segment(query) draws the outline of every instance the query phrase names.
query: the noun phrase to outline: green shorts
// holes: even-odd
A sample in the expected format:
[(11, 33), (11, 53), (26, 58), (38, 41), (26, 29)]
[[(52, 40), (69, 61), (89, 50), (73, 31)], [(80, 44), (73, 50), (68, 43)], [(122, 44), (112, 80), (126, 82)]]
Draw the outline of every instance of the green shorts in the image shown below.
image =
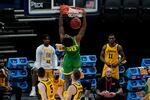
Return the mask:
[(81, 65), (80, 56), (67, 56), (67, 54), (64, 58), (63, 67), (65, 76), (66, 75), (68, 75), (72, 73), (73, 71), (73, 70), (81, 68)]

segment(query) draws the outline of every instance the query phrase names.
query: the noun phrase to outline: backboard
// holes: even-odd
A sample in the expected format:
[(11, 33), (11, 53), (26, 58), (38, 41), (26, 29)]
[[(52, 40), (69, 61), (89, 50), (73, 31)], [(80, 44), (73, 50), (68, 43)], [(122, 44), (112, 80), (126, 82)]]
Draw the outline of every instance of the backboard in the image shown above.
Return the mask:
[(74, 6), (78, 7), (85, 8), (86, 12), (89, 13), (95, 13), (99, 12), (98, 9), (99, 11), (98, 6), (99, 6), (98, 3), (99, 5), (98, 1), (100, 0), (25, 0), (25, 11), (26, 15), (33, 16), (31, 15), (35, 16), (34, 15), (38, 16), (49, 15), (57, 15), (59, 12), (59, 6), (62, 4), (66, 4), (70, 6)]

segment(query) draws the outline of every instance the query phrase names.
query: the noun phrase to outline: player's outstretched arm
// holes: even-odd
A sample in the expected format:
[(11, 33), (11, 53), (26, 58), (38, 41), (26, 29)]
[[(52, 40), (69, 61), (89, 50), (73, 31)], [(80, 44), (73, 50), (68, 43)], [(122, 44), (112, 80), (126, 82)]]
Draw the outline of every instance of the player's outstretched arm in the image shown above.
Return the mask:
[(86, 17), (86, 13), (84, 9), (83, 11), (83, 18), (82, 27), (81, 27), (79, 32), (77, 36), (76, 35), (76, 40), (78, 44), (79, 46), (80, 44), (80, 42), (84, 35), (86, 30), (87, 24)]
[(63, 39), (65, 34), (64, 31), (63, 21), (63, 17), (62, 14), (60, 14), (59, 19), (59, 29), (60, 41), (62, 42)]

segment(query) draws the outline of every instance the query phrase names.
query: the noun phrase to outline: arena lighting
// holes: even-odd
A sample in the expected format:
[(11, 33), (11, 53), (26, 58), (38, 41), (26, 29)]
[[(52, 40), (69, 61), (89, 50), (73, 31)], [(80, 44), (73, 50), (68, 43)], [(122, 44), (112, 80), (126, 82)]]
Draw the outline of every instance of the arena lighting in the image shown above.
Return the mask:
[(31, 18), (29, 19), (19, 19), (17, 20), (21, 22), (25, 22), (38, 21), (53, 21), (57, 19), (55, 18)]
[(9, 53), (16, 53), (18, 51), (16, 50), (3, 50), (5, 51), (0, 51), (0, 54)]
[(17, 14), (16, 13), (15, 18), (20, 17), (24, 17), (24, 14)]
[(37, 34), (15, 34), (17, 35), (13, 34), (15, 35), (1, 35), (0, 38), (7, 38), (20, 37), (24, 37), (37, 36)]
[(1, 22), (0, 23), (1, 28), (3, 31), (5, 27), (5, 23)]
[(1, 22), (0, 23), (1, 25), (5, 25), (5, 23)]
[(14, 10), (15, 13), (20, 13), (24, 12), (24, 10)]
[(13, 49), (15, 47), (13, 46), (0, 46), (0, 49)]

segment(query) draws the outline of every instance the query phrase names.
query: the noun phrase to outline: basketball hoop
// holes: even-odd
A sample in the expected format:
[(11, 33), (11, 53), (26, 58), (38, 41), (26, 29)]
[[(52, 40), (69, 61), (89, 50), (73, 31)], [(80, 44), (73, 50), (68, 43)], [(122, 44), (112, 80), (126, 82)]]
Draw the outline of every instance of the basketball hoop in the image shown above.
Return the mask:
[(68, 15), (68, 17), (83, 17), (83, 9), (79, 7), (74, 7), (66, 5), (61, 5), (60, 8), (60, 13), (63, 15)]

